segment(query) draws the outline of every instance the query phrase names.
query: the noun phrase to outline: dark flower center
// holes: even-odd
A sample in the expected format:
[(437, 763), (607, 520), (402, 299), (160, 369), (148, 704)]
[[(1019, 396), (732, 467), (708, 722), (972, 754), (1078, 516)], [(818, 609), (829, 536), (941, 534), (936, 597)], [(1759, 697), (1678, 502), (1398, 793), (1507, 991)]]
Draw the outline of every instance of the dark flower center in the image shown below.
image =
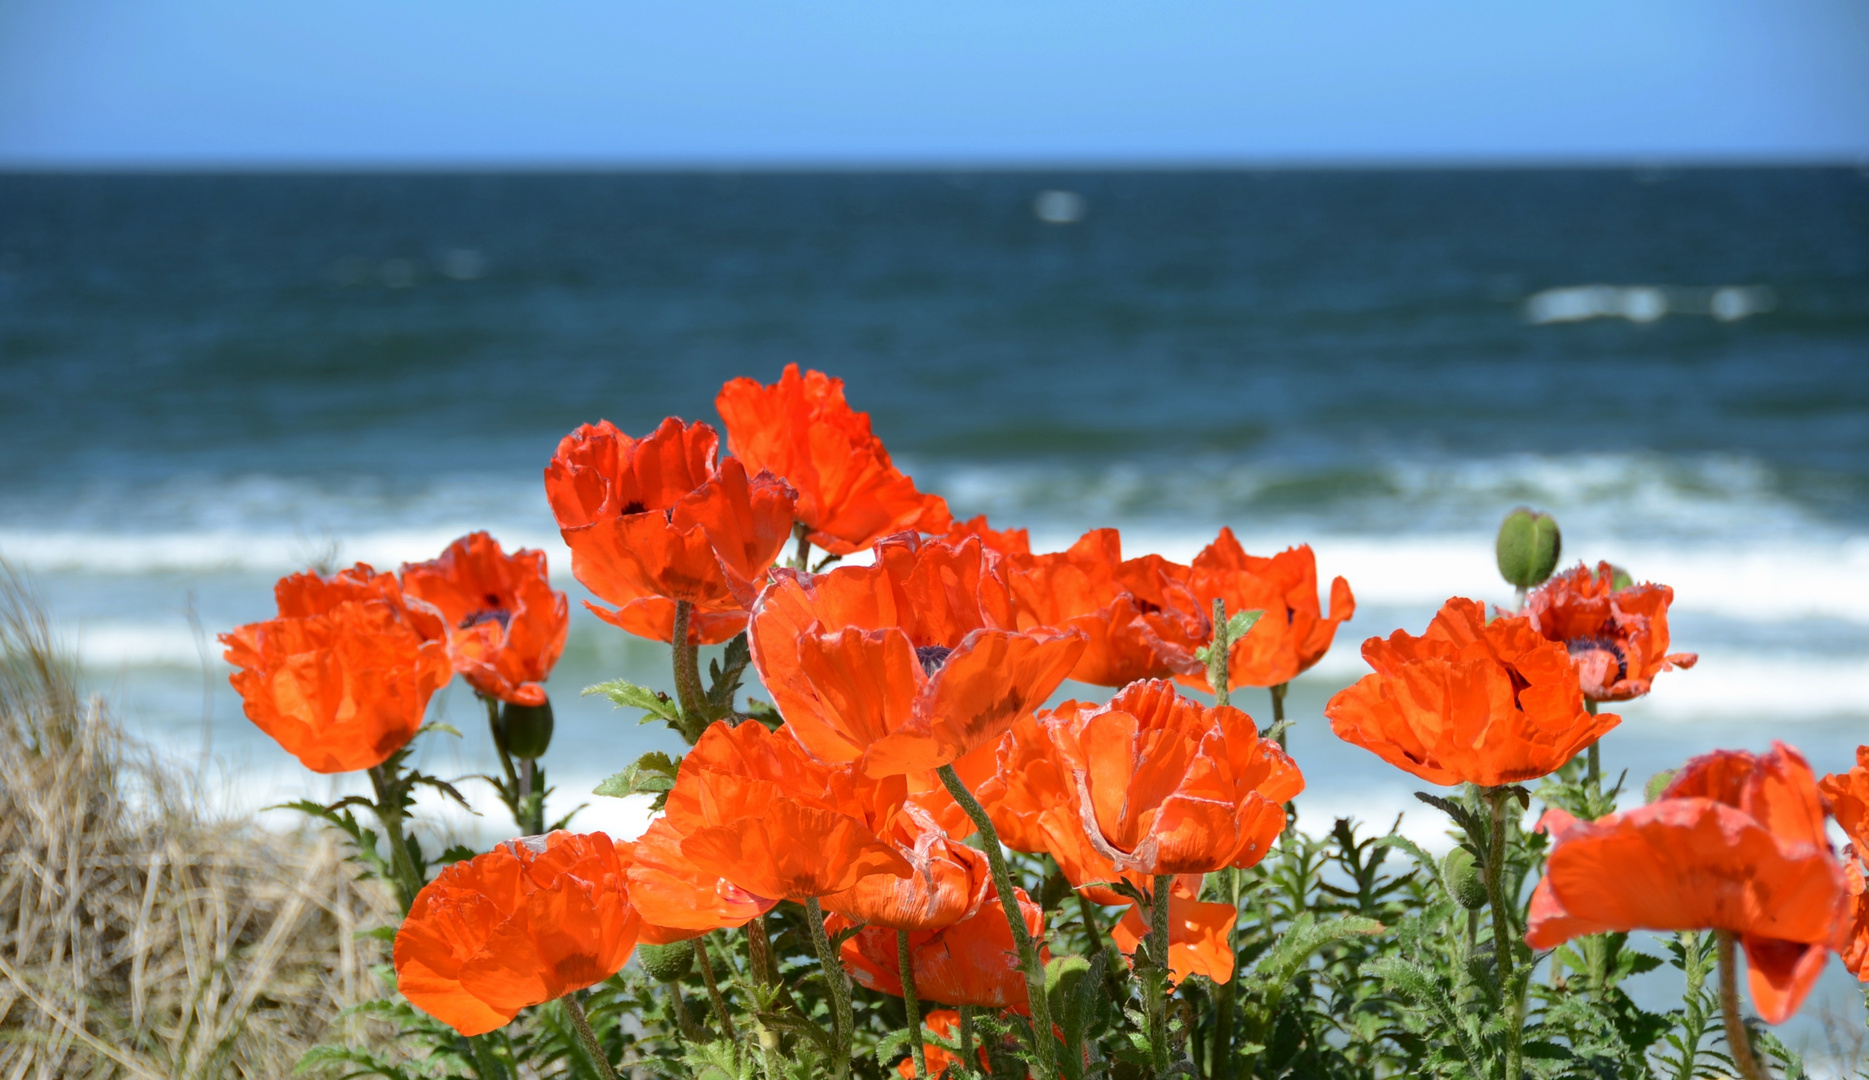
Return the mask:
[(931, 676), (945, 665), (953, 650), (948, 647), (936, 645), (920, 646), (915, 649), (916, 656), (926, 674)]
[(647, 508), (643, 502), (638, 500), (629, 502), (622, 507), (619, 515), (626, 516), (647, 512)]
[(1621, 647), (1615, 640), (1604, 637), (1579, 637), (1566, 642), (1570, 656), (1574, 657), (1591, 652), (1608, 652), (1617, 658), (1618, 667), (1615, 681), (1619, 682), (1627, 678), (1628, 665), (1626, 656)]
[[(459, 624), (459, 629), (467, 629), (486, 622), (498, 622), (502, 630), (508, 629), (511, 617), (511, 612), (504, 608), (494, 607), (477, 610), (464, 617)], [(497, 600), (496, 596), (488, 599)]]

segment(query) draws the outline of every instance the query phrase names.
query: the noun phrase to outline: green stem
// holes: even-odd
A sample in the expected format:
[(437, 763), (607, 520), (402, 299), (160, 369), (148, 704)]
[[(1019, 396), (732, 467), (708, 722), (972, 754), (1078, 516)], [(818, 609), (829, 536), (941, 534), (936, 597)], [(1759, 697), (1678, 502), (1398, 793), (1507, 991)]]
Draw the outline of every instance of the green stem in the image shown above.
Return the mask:
[(705, 727), (703, 704), (705, 696), (700, 684), (698, 647), (690, 642), (693, 604), (685, 600), (677, 600), (671, 637), (672, 663), (678, 701), (682, 714), (681, 734), (690, 745), (696, 743)]
[[(1601, 798), (1601, 773), (1599, 743), (1593, 741), (1588, 747), (1586, 753), (1586, 782), (1594, 809), (1594, 803)], [(1598, 702), (1585, 698), (1586, 711), (1593, 716), (1598, 713)]]
[(830, 943), (824, 929), (824, 917), (817, 897), (807, 897), (804, 902), (812, 939), (831, 992), (833, 1011), (833, 1035), (835, 1050), (833, 1073), (835, 1080), (845, 1080), (849, 1072), (853, 1023), (850, 989), (840, 960)]
[(711, 1004), (724, 1036), (730, 1041), (737, 1041), (737, 1034), (719, 988), (705, 941), (706, 935), (693, 939), (696, 965), (699, 969), (708, 993)]
[(792, 569), (809, 573), (809, 559), (811, 547), (808, 537), (810, 529), (804, 522), (796, 522), (793, 530), (796, 541), (796, 546), (794, 554), (789, 564)]
[(1147, 993), (1149, 1036), (1156, 1078), (1166, 1077), (1172, 1061), (1168, 1037), (1167, 988), (1170, 971), (1168, 961), (1170, 894), (1173, 883), (1173, 875), (1157, 875), (1153, 878), (1150, 915), (1151, 924), (1148, 949), (1151, 970), (1145, 975), (1145, 988)]
[(543, 796), (534, 797), (537, 772), (536, 761), (524, 758), (519, 764), (518, 786), (519, 804), (523, 812), (520, 828), (527, 835), (539, 835), (545, 832)]
[(597, 1039), (581, 1006), (578, 1002), (575, 991), (560, 999), (593, 1063), (608, 1080), (618, 1080), (615, 1070)]
[(977, 1063), (973, 1049), (973, 1006), (963, 1005), (958, 1007), (959, 1019), (958, 1043), (959, 1053), (959, 1067), (967, 1073), (975, 1072)]
[[(1234, 1022), (1237, 968), (1234, 975), (1216, 989), (1215, 1028), (1212, 1037), (1209, 1071), (1210, 1080), (1231, 1080), (1233, 1072), (1232, 1041)], [(1228, 867), (1227, 872), (1231, 902), (1235, 910), (1235, 918), (1226, 931), (1227, 948), (1230, 955), (1236, 955), (1237, 912), (1240, 899), (1240, 870)]]
[(1738, 936), (1731, 931), (1719, 930), (1717, 934), (1721, 1010), (1730, 1055), (1743, 1080), (1768, 1080), (1752, 1051), (1749, 1036), (1744, 1026), (1738, 1002), (1736, 941)]
[(1289, 685), (1288, 683), (1280, 683), (1270, 688), (1270, 693), (1272, 704), (1272, 720), (1277, 733), (1276, 739), (1281, 749), (1285, 749), (1287, 745), (1287, 737), (1285, 731), (1281, 725), (1285, 719), (1285, 701)]
[(937, 772), (947, 790), (979, 830), (1002, 906), (1009, 923), (1026, 977), (1033, 1032), (1034, 1070), (1038, 1080), (1052, 1080), (1057, 1074), (1051, 1018), (1045, 988), (1044, 970), (1014, 893), (1011, 879), (995, 827), (986, 813), (958, 776), (952, 764), (940, 766)]
[[(499, 720), (501, 703), (497, 698), (486, 695), (479, 695), (485, 704), (488, 712), (490, 730), (494, 745), (500, 758), (507, 781), (507, 792), (509, 805), (517, 807), (519, 782), (511, 756), (506, 746)], [(515, 821), (518, 825), (518, 813), (515, 808)]]
[(671, 996), (671, 1004), (676, 1014), (678, 1028), (683, 1041), (690, 1043), (698, 1043), (702, 1041), (700, 1032), (693, 1019), (688, 1012), (680, 986), (680, 979), (675, 979), (666, 984)]
[[(1514, 965), (1511, 944), (1510, 914), (1506, 906), (1504, 888), (1506, 853), (1506, 805), (1514, 798), (1504, 787), (1486, 788), (1486, 795), (1491, 811), (1490, 841), (1485, 869), (1485, 874), (1494, 935), (1495, 963), (1499, 999), (1503, 1007), (1513, 999)], [(1522, 1038), (1522, 1024), (1507, 1024), (1504, 1080), (1518, 1080), (1520, 1073), (1520, 1042)]]
[(423, 884), (408, 847), (402, 824), (404, 816), (400, 796), (395, 790), (396, 784), (387, 774), (382, 765), (368, 769), (376, 796), (375, 810), (390, 847), (392, 866), (395, 879), (392, 883), (402, 910), (406, 915)]
[(1230, 651), (1231, 643), (1227, 635), (1227, 614), (1224, 598), (1217, 597), (1213, 600), (1212, 609), (1213, 637), (1210, 646), (1207, 675), (1217, 706), (1230, 705)]
[(906, 1016), (906, 1023), (909, 1033), (915, 1080), (926, 1080), (928, 1073), (922, 1030), (922, 1017), (915, 983), (908, 931), (898, 929), (897, 934), (899, 968)]
[(1087, 948), (1092, 958), (1105, 947), (1104, 935), (1092, 901), (1080, 892), (1074, 892), (1087, 939)]

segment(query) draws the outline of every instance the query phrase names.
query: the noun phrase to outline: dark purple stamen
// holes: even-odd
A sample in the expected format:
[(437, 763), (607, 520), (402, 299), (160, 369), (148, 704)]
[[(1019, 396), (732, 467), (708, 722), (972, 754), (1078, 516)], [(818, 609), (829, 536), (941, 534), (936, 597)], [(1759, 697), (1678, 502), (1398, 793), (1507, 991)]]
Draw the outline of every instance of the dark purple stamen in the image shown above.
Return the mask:
[(1580, 637), (1567, 642), (1568, 652), (1574, 657), (1580, 654), (1595, 651), (1609, 652), (1617, 658), (1618, 668), (1615, 681), (1619, 682), (1627, 678), (1628, 665), (1626, 656), (1618, 643), (1611, 639), (1596, 637)]
[(946, 663), (953, 650), (948, 647), (936, 645), (916, 647), (916, 656), (926, 674), (931, 676)]

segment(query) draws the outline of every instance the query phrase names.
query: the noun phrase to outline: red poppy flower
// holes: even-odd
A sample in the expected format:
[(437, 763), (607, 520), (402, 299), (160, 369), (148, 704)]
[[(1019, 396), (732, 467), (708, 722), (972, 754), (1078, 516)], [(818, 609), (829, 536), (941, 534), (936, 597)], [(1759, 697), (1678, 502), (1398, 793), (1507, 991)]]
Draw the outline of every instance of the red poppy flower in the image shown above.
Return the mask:
[[(923, 1024), (941, 1038), (949, 1040), (956, 1039), (959, 1026), (959, 1013), (954, 1010), (934, 1010), (923, 1016)], [(958, 1057), (936, 1043), (924, 1042), (924, 1051), (928, 1077), (940, 1078), (950, 1064), (958, 1065)], [(906, 1080), (913, 1080), (916, 1074), (912, 1057), (899, 1062), (896, 1068), (897, 1073)], [(989, 1054), (985, 1046), (976, 1050), (981, 1069), (986, 1070), (990, 1068)]]
[(796, 365), (788, 365), (777, 383), (767, 387), (748, 377), (727, 382), (715, 402), (726, 427), (730, 451), (751, 469), (766, 470), (787, 480), (798, 493), (795, 516), (810, 529), (809, 542), (830, 553), (842, 555), (869, 548), (884, 536), (910, 529), (939, 534), (949, 529), (950, 517), (943, 499), (918, 492), (912, 480), (895, 467), (881, 441), (871, 431), (869, 414), (851, 410), (845, 399), (842, 381), (813, 370), (801, 376)]
[(1560, 822), (1544, 876), (1533, 895), (1527, 940), (1534, 948), (1549, 948), (1580, 934), (1634, 930), (1722, 930), (1738, 934), (1747, 955), (1749, 984), (1755, 1008), (1768, 1023), (1780, 1023), (1796, 1011), (1820, 974), (1828, 949), (1838, 942), (1848, 905), (1843, 872), (1825, 843), (1822, 804), (1808, 765), (1796, 751), (1777, 743), (1766, 756), (1724, 750), (1692, 760), (1653, 804), (1588, 822)]
[(958, 544), (969, 536), (977, 536), (987, 549), (1003, 555), (1031, 555), (1028, 530), (1023, 528), (1003, 530), (995, 530), (989, 527), (985, 515), (980, 515), (964, 522), (954, 521), (942, 539), (951, 544)]
[(749, 634), (753, 662), (793, 735), (817, 758), (831, 762), (859, 761), (872, 776), (930, 772), (995, 739), (1019, 717), (1030, 713), (1062, 682), (1083, 649), (1082, 635), (1045, 628), (1016, 629), (1008, 586), (998, 558), (985, 555), (977, 539), (953, 546), (903, 533), (877, 545), (872, 566), (841, 568), (815, 576), (780, 569), (757, 602)]
[(1336, 735), (1433, 784), (1447, 785), (1468, 782), (1490, 787), (1547, 776), (1620, 722), (1618, 715), (1588, 714), (1565, 648), (1540, 636), (1525, 617), (1503, 617), (1487, 624), (1482, 603), (1458, 598), (1448, 600), (1420, 638), (1398, 630), (1387, 639), (1371, 638), (1363, 644), (1363, 656), (1375, 672), (1334, 696), (1324, 709)]
[[(906, 783), (899, 777), (872, 779), (850, 765), (828, 766), (812, 758), (785, 732), (772, 732), (752, 721), (734, 727), (723, 721), (711, 726), (684, 759), (665, 805), (665, 821), (680, 837), (680, 852), (696, 876), (724, 878), (756, 897), (775, 900), (819, 897), (853, 888), (867, 874), (910, 874), (912, 867), (887, 839), (906, 796)], [(651, 921), (668, 924), (658, 913)]]
[[(1211, 611), (1214, 598), (1224, 599), (1229, 614), (1257, 609), (1263, 613), (1250, 631), (1235, 642), (1229, 652), (1229, 679), (1236, 685), (1269, 687), (1284, 684), (1315, 665), (1330, 648), (1338, 625), (1354, 616), (1355, 602), (1349, 585), (1341, 576), (1332, 580), (1328, 616), (1320, 608), (1314, 553), (1307, 544), (1291, 548), (1268, 558), (1247, 555), (1230, 529), (1223, 527), (1217, 539), (1195, 557), (1188, 580), (1202, 610)], [(1182, 683), (1211, 693), (1203, 667), (1178, 677)]]
[(1090, 531), (1065, 552), (1008, 557), (1016, 617), (1021, 627), (1051, 626), (1082, 631), (1087, 646), (1070, 675), (1074, 680), (1117, 688), (1143, 678), (1163, 678), (1200, 667), (1193, 652), (1211, 636), (1210, 620), (1181, 580), (1187, 570), (1153, 556), (1124, 562), (1118, 530), (1109, 528)]
[[(1221, 984), (1229, 982), (1234, 972), (1236, 958), (1228, 936), (1238, 920), (1238, 909), (1229, 904), (1202, 902), (1183, 894), (1185, 890), (1178, 886), (1170, 891), (1169, 918), (1169, 962), (1171, 984), (1179, 984), (1192, 975), (1201, 975)], [(1132, 956), (1149, 931), (1140, 908), (1132, 902), (1124, 916), (1110, 931), (1112, 939), (1125, 956)]]
[(822, 897), (822, 907), (857, 922), (901, 930), (925, 930), (949, 925), (975, 913), (991, 886), (991, 871), (982, 851), (951, 839), (926, 812), (912, 805), (905, 807), (888, 837), (913, 871), (905, 877), (892, 872), (865, 876), (849, 889)]
[(784, 482), (766, 473), (750, 477), (740, 460), (717, 461), (718, 437), (709, 425), (668, 418), (650, 436), (634, 440), (605, 421), (581, 427), (563, 439), (544, 475), (547, 495), (572, 558), (573, 575), (601, 599), (618, 606), (614, 612), (586, 602), (593, 614), (631, 633), (664, 642), (671, 641), (677, 600), (691, 603), (690, 643), (719, 643), (743, 630), (748, 609), (790, 534), (794, 495)]
[[(942, 928), (909, 932), (909, 945), (918, 998), (954, 1006), (971, 1005), (1024, 1010), (1029, 1000), (1014, 938), (996, 891), (989, 886), (987, 896), (972, 916)], [(896, 996), (902, 996), (897, 930), (866, 926), (843, 944), (840, 955), (851, 977), (863, 987)], [(1040, 944), (1041, 961), (1049, 962), (1049, 952), (1044, 946), (1044, 911), (1017, 887), (1014, 894), (1032, 939)], [(843, 915), (833, 914), (826, 917), (825, 930), (833, 935), (855, 924)]]
[(1669, 654), (1667, 615), (1673, 594), (1669, 586), (1648, 584), (1616, 590), (1613, 585), (1614, 567), (1603, 561), (1594, 573), (1585, 565), (1555, 576), (1532, 593), (1523, 612), (1540, 634), (1567, 647), (1586, 697), (1595, 701), (1624, 701), (1649, 693), (1654, 675), (1678, 667), (1686, 670), (1698, 662), (1696, 653)]
[(545, 553), (524, 548), (508, 556), (488, 533), (478, 532), (455, 541), (437, 560), (402, 566), (403, 590), (437, 608), (449, 625), (449, 646), (454, 668), (481, 694), (522, 705), (541, 705), (547, 700), (542, 684), (562, 652), (568, 631), (568, 607), (565, 594), (550, 587)]
[(701, 935), (712, 930), (736, 928), (775, 907), (778, 900), (754, 895), (716, 873), (699, 868), (682, 854), (681, 844), (685, 834), (666, 816), (656, 818), (628, 850), (627, 878), (631, 901), (645, 921), (644, 942), (659, 944)]
[(329, 577), (308, 573), (286, 576), (275, 585), (278, 618), (243, 626), (221, 636), (227, 662), (239, 668), (230, 678), (250, 719), (313, 772), (332, 773), (374, 768), (406, 744), (420, 728), (430, 696), (451, 677), (443, 618), (431, 606), (402, 593), (393, 576), (360, 564)]
[(394, 955), (399, 990), (412, 1004), (466, 1035), (478, 1035), (506, 1024), (524, 1007), (545, 1003), (609, 977), (626, 963), (636, 943), (640, 919), (629, 901), (621, 863), (607, 835), (559, 833), (504, 842), (490, 852), (448, 868), (420, 891), (396, 936)]
[[(1024, 841), (1041, 837), (1069, 878), (1067, 863), (1081, 863), (1085, 845), (1119, 871), (1140, 876), (1202, 874), (1230, 866), (1247, 868), (1259, 862), (1287, 822), (1281, 805), (1303, 790), (1303, 779), (1296, 765), (1272, 741), (1261, 739), (1250, 716), (1229, 706), (1207, 707), (1177, 695), (1171, 682), (1156, 680), (1131, 684), (1102, 706), (1068, 702), (1015, 731), (1010, 741), (1031, 740), (1036, 748), (1002, 747), (1002, 768), (992, 794), (1002, 816), (1015, 817), (1008, 805), (1040, 808), (1030, 821), (1012, 830)], [(1018, 758), (1042, 755), (1052, 758), (1050, 775)], [(1027, 779), (1041, 781), (1038, 790), (1013, 790)]]

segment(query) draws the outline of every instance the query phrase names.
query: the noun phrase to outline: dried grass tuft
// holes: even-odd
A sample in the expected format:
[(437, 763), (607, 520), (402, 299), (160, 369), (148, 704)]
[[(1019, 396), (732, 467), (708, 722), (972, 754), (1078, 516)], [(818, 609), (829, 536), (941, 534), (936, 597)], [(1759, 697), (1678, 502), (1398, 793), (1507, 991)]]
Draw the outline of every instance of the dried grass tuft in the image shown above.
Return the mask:
[(0, 1080), (102, 1077), (149, 1078), (286, 1077), (309, 1046), (341, 1036), (339, 1013), (381, 988), (370, 967), (384, 960), (382, 945), (357, 933), (394, 921), (394, 902), (375, 882), (360, 882), (329, 834), (282, 835), (208, 814), (194, 778), (126, 738), (100, 700), (81, 700), (72, 657), (60, 647), (42, 606), (17, 574), (0, 562), (0, 904)]

